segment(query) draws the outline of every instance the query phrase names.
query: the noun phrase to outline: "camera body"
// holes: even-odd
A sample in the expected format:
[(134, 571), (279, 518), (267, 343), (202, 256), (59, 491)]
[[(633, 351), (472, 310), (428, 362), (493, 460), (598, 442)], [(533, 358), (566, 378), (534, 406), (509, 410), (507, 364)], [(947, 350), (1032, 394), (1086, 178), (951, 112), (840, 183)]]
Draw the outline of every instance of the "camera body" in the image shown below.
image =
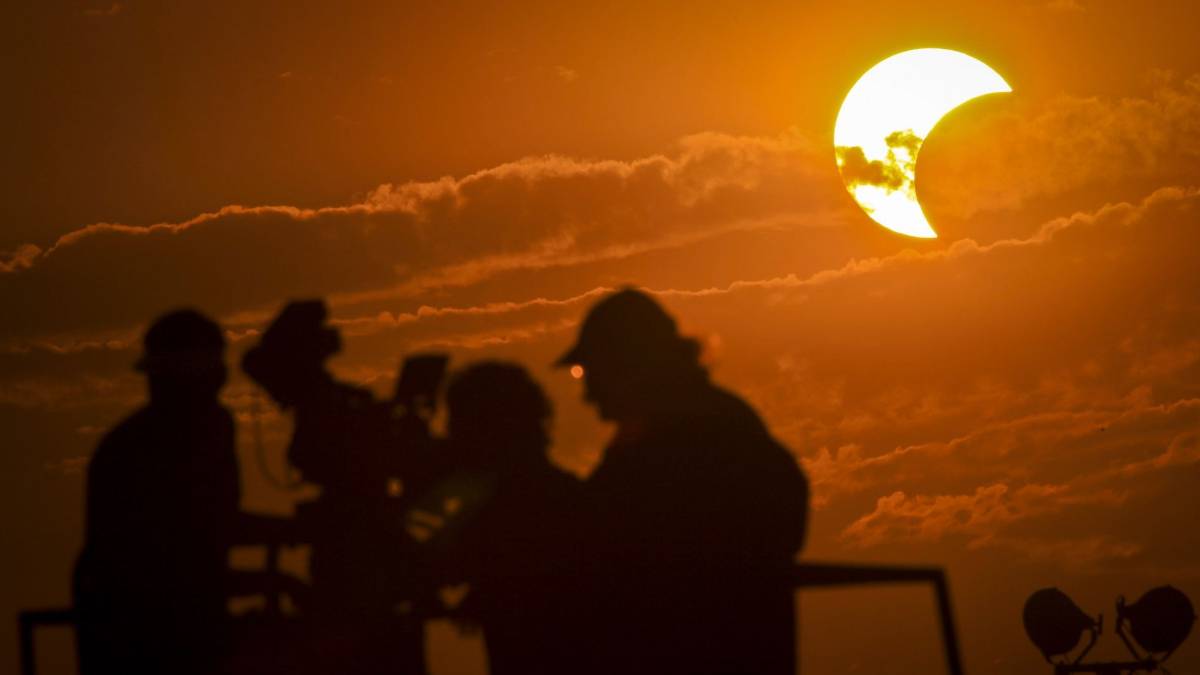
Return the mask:
[(389, 612), (402, 604), (419, 613), (432, 604), (428, 597), (432, 591), (419, 546), (406, 529), (406, 516), (414, 501), (440, 479), (446, 468), (440, 442), (430, 433), (430, 423), (449, 358), (441, 354), (410, 356), (403, 364), (394, 398), (380, 401), (370, 391), (328, 379), (316, 396), (295, 408), (295, 428), (287, 459), (307, 481), (322, 488), (316, 498), (297, 506), (295, 528), (300, 540), (311, 547), (310, 566), (311, 590), (300, 610), (319, 616), (344, 616)]
[(439, 471), (440, 456), (429, 426), (437, 408), (437, 396), (446, 372), (448, 357), (442, 354), (421, 354), (408, 357), (401, 368), (392, 400), (379, 400), (368, 390), (329, 380), (305, 404), (296, 407), (294, 435), (287, 454), (288, 462), (300, 472), (305, 481), (319, 485), (323, 491), (320, 500), (357, 501), (369, 504), (382, 499), (411, 495), (415, 487), (432, 479)]

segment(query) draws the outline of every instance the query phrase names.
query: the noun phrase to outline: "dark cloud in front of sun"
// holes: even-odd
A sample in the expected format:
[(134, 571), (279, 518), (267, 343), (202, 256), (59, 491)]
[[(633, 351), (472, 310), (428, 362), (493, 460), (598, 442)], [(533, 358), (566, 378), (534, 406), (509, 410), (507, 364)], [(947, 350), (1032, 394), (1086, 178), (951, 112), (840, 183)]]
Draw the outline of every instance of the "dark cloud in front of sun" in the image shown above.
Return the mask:
[(889, 157), (889, 161), (867, 159), (862, 148), (858, 146), (838, 146), (835, 150), (843, 178), (848, 186), (867, 185), (881, 187), (891, 191), (902, 189), (908, 182), (903, 167), (896, 162), (894, 157)]

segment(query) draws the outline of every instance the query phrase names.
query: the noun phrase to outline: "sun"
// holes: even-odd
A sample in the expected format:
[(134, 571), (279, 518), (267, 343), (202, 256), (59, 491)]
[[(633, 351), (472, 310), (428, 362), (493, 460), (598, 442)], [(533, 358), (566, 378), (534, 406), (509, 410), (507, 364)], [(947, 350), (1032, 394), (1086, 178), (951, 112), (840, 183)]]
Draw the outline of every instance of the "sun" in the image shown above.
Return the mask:
[(847, 188), (860, 206), (876, 222), (897, 233), (920, 238), (935, 238), (937, 234), (927, 220), (916, 196), (915, 179), (917, 156), (926, 137), (943, 116), (963, 103), (983, 95), (1012, 91), (1006, 81), (990, 67), (977, 59), (953, 50), (930, 48), (902, 52), (886, 59), (867, 71), (853, 86), (844, 100), (835, 123), (834, 140), (837, 163)]

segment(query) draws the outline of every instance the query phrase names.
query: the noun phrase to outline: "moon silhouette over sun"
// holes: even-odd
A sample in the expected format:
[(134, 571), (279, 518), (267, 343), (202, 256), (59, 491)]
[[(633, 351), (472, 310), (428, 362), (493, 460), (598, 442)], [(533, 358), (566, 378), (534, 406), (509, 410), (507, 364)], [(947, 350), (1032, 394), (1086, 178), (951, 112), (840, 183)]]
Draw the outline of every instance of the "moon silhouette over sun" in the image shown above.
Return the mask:
[(847, 189), (862, 209), (876, 222), (894, 232), (918, 238), (935, 238), (937, 234), (927, 220), (916, 195), (915, 174), (918, 153), (926, 137), (942, 117), (965, 102), (986, 94), (1012, 92), (1007, 82), (989, 66), (970, 56), (953, 50), (930, 48), (906, 51), (887, 58), (866, 72), (853, 86), (842, 103), (834, 128), (834, 141), (837, 163)]

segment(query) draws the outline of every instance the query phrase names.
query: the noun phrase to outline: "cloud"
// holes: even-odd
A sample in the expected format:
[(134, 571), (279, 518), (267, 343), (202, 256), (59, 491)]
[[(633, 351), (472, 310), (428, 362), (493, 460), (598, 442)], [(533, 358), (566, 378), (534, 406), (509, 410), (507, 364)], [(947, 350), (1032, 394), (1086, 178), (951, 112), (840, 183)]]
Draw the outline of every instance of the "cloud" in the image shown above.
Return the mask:
[[(48, 245), (6, 255), (0, 295), (15, 318), (0, 363), (0, 402), (11, 408), (78, 412), (103, 401), (110, 410), (137, 401), (142, 384), (128, 370), (141, 322), (169, 303), (199, 301), (224, 318), (235, 349), (251, 339), (285, 296), (331, 293), (348, 348), (336, 367), (348, 378), (387, 387), (400, 353), (427, 348), (448, 349), (461, 359), (499, 355), (541, 365), (565, 343), (588, 305), (615, 285), (645, 277), (636, 271), (683, 262), (674, 282), (649, 284), (688, 329), (725, 346), (713, 362), (717, 379), (749, 397), (812, 474), (817, 504), (837, 546), (891, 550), (907, 541), (1052, 556), (1066, 545), (1051, 534), (1066, 522), (1093, 560), (1139, 560), (1150, 539), (1131, 528), (1106, 530), (1077, 521), (1085, 514), (1122, 505), (1145, 516), (1161, 507), (1163, 477), (1195, 468), (1195, 383), (1200, 365), (1194, 330), (1200, 286), (1190, 258), (1199, 245), (1200, 190), (1184, 187), (1161, 188), (1140, 201), (1121, 202), (1049, 220), (1012, 218), (1019, 235), (930, 242), (805, 269), (789, 260), (782, 274), (758, 274), (764, 249), (715, 275), (698, 273), (740, 255), (721, 238), (752, 232), (773, 248), (786, 240), (802, 256), (806, 242), (835, 228), (812, 227), (825, 214), (841, 215), (842, 187), (802, 141), (705, 135), (688, 138), (674, 154), (624, 162), (539, 158), (522, 160), (460, 178), (380, 187), (353, 205), (307, 210), (284, 206), (232, 207), (182, 222), (146, 227), (97, 223)], [(555, 453), (580, 466), (599, 442), (569, 427)], [(68, 428), (108, 425), (110, 417), (80, 413)], [(249, 400), (239, 388), (235, 407), (244, 418)], [(526, 286), (486, 284), (524, 275)], [(83, 371), (97, 379), (80, 386)]]
[(860, 185), (869, 185), (883, 187), (891, 191), (895, 191), (905, 186), (907, 179), (901, 167), (893, 161), (867, 160), (863, 148), (857, 146), (839, 146), (835, 148), (839, 167), (846, 183), (851, 186)]
[(835, 151), (838, 165), (844, 180), (849, 188), (866, 185), (884, 188), (889, 192), (904, 190), (915, 200), (914, 175), (917, 155), (923, 139), (909, 130), (891, 132), (884, 140), (888, 149), (885, 158), (868, 160), (862, 147), (856, 146), (836, 146)]
[(100, 404), (110, 405), (116, 402), (131, 404), (136, 401), (140, 393), (132, 374), (124, 378), (103, 377), (88, 373), (67, 377), (28, 377), (0, 382), (0, 405), (26, 410), (43, 410), (62, 411), (96, 406)]
[[(804, 457), (822, 519), (848, 519), (841, 529), (843, 545), (891, 550), (963, 544), (1041, 561), (1070, 560), (1089, 565), (1152, 565), (1142, 554), (1161, 544), (1164, 529), (1136, 526), (1155, 522), (1176, 496), (1162, 484), (1172, 476), (1195, 475), (1200, 459), (1195, 430), (1200, 423), (1194, 329), (1200, 319), (1200, 281), (1176, 249), (1200, 245), (1196, 190), (1161, 190), (1139, 204), (1121, 204), (1049, 222), (1032, 237), (864, 261), (807, 278), (743, 282), (696, 297), (687, 307), (735, 296), (747, 323), (763, 335), (783, 334), (787, 316), (820, 318), (809, 323), (793, 319), (789, 345), (724, 329), (731, 355), (751, 339), (756, 353), (774, 355), (775, 375), (761, 369), (740, 379), (781, 435)], [(728, 373), (754, 368), (744, 359), (725, 365)], [(1051, 492), (1029, 486), (1056, 486)]]
[(1030, 485), (1013, 492), (1003, 483), (978, 487), (972, 494), (927, 496), (917, 495), (909, 496), (899, 491), (878, 499), (875, 510), (857, 520), (844, 530), (842, 536), (861, 546), (875, 545), (887, 538), (914, 539), (930, 541), (954, 534), (965, 534), (971, 539), (970, 546), (980, 546), (987, 542), (999, 527), (1054, 507), (1054, 495), (1062, 490), (1062, 486), (1044, 485)]
[[(0, 305), (10, 311), (0, 342), (7, 348), (40, 338), (67, 342), (105, 330), (131, 330), (153, 315), (180, 304), (194, 304), (223, 318), (248, 313), (261, 322), (283, 297), (329, 295), (337, 306), (372, 305), (425, 296), (525, 270), (559, 269), (625, 259), (664, 249), (684, 249), (729, 232), (833, 225), (855, 218), (825, 155), (792, 133), (775, 138), (748, 138), (709, 133), (685, 138), (673, 153), (628, 161), (528, 158), (457, 178), (379, 186), (357, 203), (314, 209), (279, 206), (230, 206), (183, 221), (146, 226), (97, 222), (49, 243), (29, 243), (0, 256)], [(922, 199), (928, 210), (964, 216), (986, 209), (1014, 208), (1027, 200), (1128, 177), (1195, 176), (1200, 149), (1200, 76), (1178, 82), (1165, 79), (1148, 98), (1113, 99), (1067, 97), (1028, 103), (951, 126), (938, 150), (938, 134), (922, 148)], [(846, 157), (844, 168), (854, 180), (900, 185), (897, 170)], [(968, 243), (956, 253), (993, 243), (985, 227)]]
[[(1119, 468), (1116, 472), (1122, 477), (1136, 476), (1149, 471), (1159, 471), (1171, 468), (1200, 462), (1200, 434), (1185, 431), (1172, 439), (1165, 449), (1160, 454), (1145, 460), (1133, 461)], [(1195, 404), (1200, 404), (1200, 401), (1191, 401)]]
[(1121, 347), (1126, 348), (1134, 359), (1130, 366), (1131, 375), (1141, 378), (1154, 378), (1166, 376), (1185, 370), (1200, 362), (1200, 340), (1189, 340), (1183, 343), (1159, 347), (1152, 346), (1135, 349), (1135, 340), (1131, 338)]
[(598, 287), (578, 295), (560, 299), (535, 298), (522, 301), (510, 301), (486, 303), (481, 305), (455, 307), (423, 305), (413, 312), (398, 313), (384, 312), (371, 316), (334, 319), (331, 323), (339, 327), (345, 334), (353, 336), (371, 334), (381, 330), (394, 329), (423, 320), (448, 317), (487, 317), (511, 314), (533, 309), (539, 310), (582, 309), (585, 303), (597, 300), (616, 289), (606, 287)]
[[(729, 348), (716, 363), (718, 376), (750, 394), (778, 434), (801, 454), (814, 483), (816, 504), (832, 517), (863, 495), (904, 493), (908, 517), (927, 508), (935, 520), (945, 510), (937, 495), (973, 496), (976, 487), (1002, 485), (1010, 492), (994, 501), (1005, 506), (1029, 484), (1064, 486), (1035, 515), (1062, 514), (1069, 506), (1118, 498), (1123, 476), (1168, 463), (1191, 461), (1185, 431), (1200, 423), (1200, 406), (1186, 388), (1198, 371), (1193, 328), (1199, 311), (1191, 300), (1200, 291), (1186, 252), (1195, 239), (1200, 190), (1165, 187), (1137, 203), (1116, 204), (1046, 222), (1027, 237), (982, 244), (966, 240), (940, 249), (859, 260), (813, 274), (741, 280), (720, 287), (651, 289), (686, 322), (718, 333)], [(600, 287), (573, 296), (465, 305), (423, 306), (415, 311), (339, 319), (348, 334), (364, 337), (388, 333), (387, 343), (405, 348), (440, 344), (479, 349), (515, 341), (543, 341), (552, 332), (564, 341), (588, 305), (610, 288)], [(863, 529), (864, 540), (883, 543), (895, 529), (881, 516)], [(976, 519), (978, 538), (997, 518)], [(1106, 542), (1120, 551), (1128, 543)], [(1006, 525), (1028, 522), (1014, 517)]]
[[(967, 240), (936, 248), (857, 260), (812, 274), (745, 279), (714, 287), (652, 289), (685, 324), (720, 339), (725, 348), (715, 365), (717, 378), (750, 397), (775, 432), (804, 458), (824, 520), (843, 520), (844, 544), (883, 548), (914, 539), (934, 543), (961, 539), (972, 546), (1048, 560), (1074, 546), (1090, 564), (1139, 563), (1154, 535), (1086, 522), (1086, 514), (1136, 505), (1143, 518), (1164, 499), (1154, 486), (1174, 469), (1198, 466), (1194, 430), (1200, 419), (1194, 381), (1200, 374), (1194, 339), (1200, 281), (1191, 271), (1190, 252), (1199, 242), (1200, 189), (1164, 187), (1136, 203), (1119, 203), (1047, 221), (1027, 236), (983, 243)], [(438, 339), (480, 350), (512, 340), (543, 344), (552, 332), (563, 342), (587, 306), (606, 287), (577, 295), (438, 307), (347, 320), (363, 337), (388, 333), (388, 344), (410, 345)], [(1075, 534), (1066, 538), (1053, 534), (1067, 523)]]
[(48, 462), (43, 466), (47, 471), (64, 475), (81, 475), (89, 463), (90, 457), (83, 456), (65, 458), (54, 462)]
[(114, 16), (120, 13), (125, 9), (125, 4), (118, 2), (113, 2), (108, 7), (102, 8), (88, 8), (81, 11), (84, 16), (95, 17), (109, 17)]
[(1130, 539), (1103, 533), (1078, 536), (1052, 526), (1048, 532), (1007, 534), (1028, 521), (1053, 518), (1067, 509), (1075, 509), (1094, 518), (1104, 509), (1121, 508), (1126, 502), (1125, 495), (1110, 491), (1083, 498), (1070, 497), (1066, 486), (1032, 484), (1016, 489), (1001, 483), (978, 487), (970, 494), (930, 495), (907, 495), (901, 491), (879, 498), (873, 511), (856, 520), (841, 532), (841, 540), (856, 548), (868, 548), (891, 542), (928, 545), (950, 538), (964, 539), (968, 550), (1004, 549), (1022, 559), (1075, 568), (1094, 567), (1129, 561), (1145, 551), (1144, 545)]
[(1084, 6), (1077, 0), (1051, 0), (1046, 3), (1046, 8), (1052, 11), (1057, 12), (1077, 13), (1086, 11)]
[(33, 265), (42, 252), (38, 246), (27, 244), (18, 247), (12, 251), (0, 252), (0, 274), (13, 273), (28, 269)]
[[(923, 147), (919, 183), (922, 201), (928, 211), (964, 218), (986, 210), (1015, 209), (1030, 201), (1090, 188), (1109, 194), (1128, 185), (1140, 190), (1149, 181), (1158, 184), (1191, 182), (1200, 166), (1200, 74), (1179, 81), (1169, 75), (1160, 75), (1148, 96), (1112, 98), (1063, 95), (1045, 99), (1016, 97), (1000, 102), (986, 115), (956, 119), (953, 125), (941, 125)], [(938, 180), (940, 175), (954, 180)]]
[(1089, 489), (1143, 472), (1196, 461), (1195, 434), (1186, 431), (1200, 420), (1200, 399), (1186, 399), (1164, 403), (1152, 403), (1137, 394), (1112, 402), (1105, 408), (1043, 412), (989, 424), (954, 438), (898, 447), (878, 455), (866, 455), (861, 447), (850, 445), (839, 447), (835, 453), (825, 447), (805, 461), (819, 497), (825, 501), (885, 485), (914, 487), (931, 484), (926, 472), (931, 464), (939, 467), (940, 480), (958, 483), (987, 479), (1023, 480), (1034, 474), (1045, 480), (1054, 464), (1067, 456), (1079, 466), (1064, 475), (1061, 467), (1054, 468), (1054, 479)]
[(379, 186), (358, 204), (314, 209), (279, 206), (229, 206), (182, 222), (140, 226), (100, 222), (64, 235), (48, 247), (25, 246), (5, 257), (0, 278), (0, 303), (8, 312), (4, 336), (9, 343), (74, 330), (130, 327), (161, 310), (181, 304), (196, 304), (221, 315), (274, 306), (283, 297), (333, 294), (346, 303), (381, 297), (402, 297), (482, 280), (509, 271), (623, 257), (665, 246), (680, 246), (725, 231), (803, 222), (831, 209), (807, 144), (792, 134), (769, 139), (703, 134), (681, 140), (677, 154), (628, 161), (583, 161), (551, 156), (517, 161), (460, 178)]

